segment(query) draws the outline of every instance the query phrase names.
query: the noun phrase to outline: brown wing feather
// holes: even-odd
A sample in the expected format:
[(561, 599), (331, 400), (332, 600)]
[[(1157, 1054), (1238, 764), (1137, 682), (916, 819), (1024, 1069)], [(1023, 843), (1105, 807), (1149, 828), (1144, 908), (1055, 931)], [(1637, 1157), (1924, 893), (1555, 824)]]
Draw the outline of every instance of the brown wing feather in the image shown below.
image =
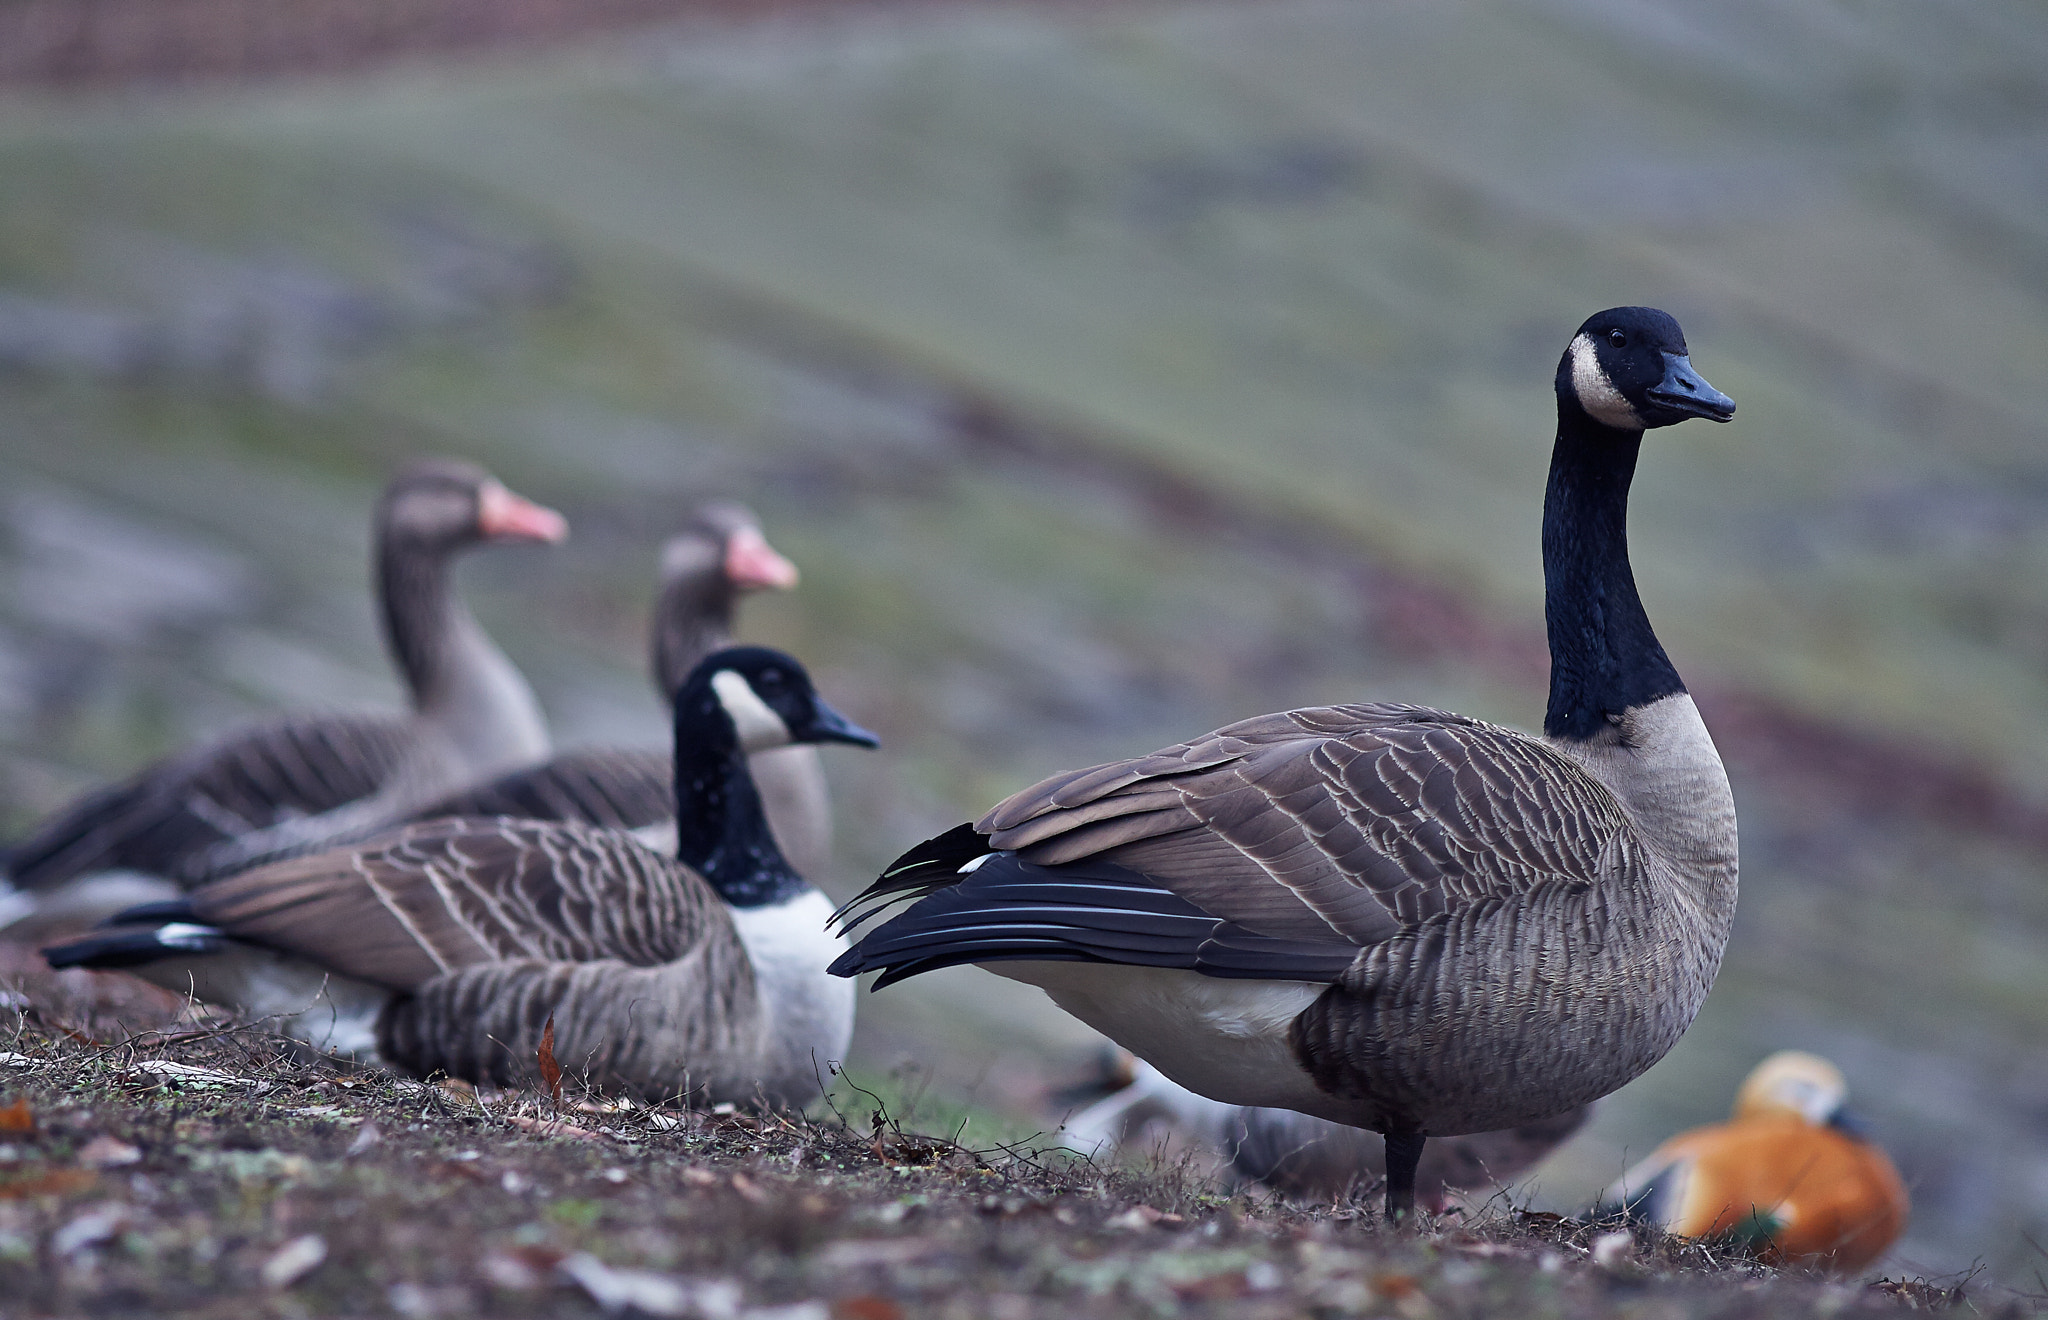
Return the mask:
[(85, 796), (48, 819), (8, 851), (7, 866), (15, 885), (42, 890), (89, 871), (119, 866), (190, 883), (207, 875), (212, 851), (242, 835), (302, 817), (316, 816), (378, 792), (414, 742), (405, 721), (375, 716), (292, 717), (251, 728), (156, 763), (122, 781)]
[(539, 765), (518, 770), (440, 800), (412, 815), (415, 821), (444, 816), (505, 816), (554, 821), (579, 821), (612, 828), (634, 829), (672, 819), (675, 807), (671, 754), (665, 751), (601, 748), (564, 752)]
[(1630, 841), (1627, 815), (1607, 790), (1542, 742), (1505, 728), (1426, 708), (1395, 705), (1343, 705), (1261, 716), (1145, 757), (1060, 775), (1000, 803), (977, 824), (995, 848), (1016, 849), (1028, 860), (1051, 865), (1097, 855), (1143, 873), (1207, 911), (1273, 937), (1374, 944), (1443, 912), (1518, 893), (1544, 882), (1594, 883)]
[(690, 870), (621, 834), (573, 822), (551, 823), (501, 818), (429, 820), (365, 844), (265, 866), (204, 887), (192, 896), (195, 915), (238, 936), (311, 958), (339, 973), (413, 991), (438, 975), (484, 964), (523, 959), (573, 964), (610, 960), (640, 968), (672, 962), (731, 921), (708, 886)]

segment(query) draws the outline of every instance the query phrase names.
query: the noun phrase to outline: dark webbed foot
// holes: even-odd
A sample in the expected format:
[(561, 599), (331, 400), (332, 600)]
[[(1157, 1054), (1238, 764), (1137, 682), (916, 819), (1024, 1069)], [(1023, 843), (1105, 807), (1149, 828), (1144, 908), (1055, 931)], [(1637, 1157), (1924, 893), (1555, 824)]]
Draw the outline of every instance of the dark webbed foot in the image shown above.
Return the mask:
[(1385, 1133), (1385, 1160), (1387, 1172), (1386, 1217), (1389, 1223), (1412, 1219), (1415, 1207), (1415, 1189), (1416, 1171), (1426, 1140), (1422, 1133)]

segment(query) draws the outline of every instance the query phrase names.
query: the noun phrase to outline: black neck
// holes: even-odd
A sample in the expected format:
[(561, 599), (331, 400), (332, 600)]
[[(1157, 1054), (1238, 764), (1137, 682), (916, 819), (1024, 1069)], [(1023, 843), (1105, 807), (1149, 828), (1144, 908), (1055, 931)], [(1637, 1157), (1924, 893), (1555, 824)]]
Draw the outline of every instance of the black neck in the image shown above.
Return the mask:
[(377, 571), (378, 585), (386, 643), (406, 679), (416, 710), (429, 707), (445, 685), (460, 605), (453, 600), (449, 580), (449, 554), (438, 548), (386, 537), (379, 545)]
[(697, 663), (706, 656), (730, 644), (737, 596), (721, 567), (713, 566), (683, 576), (666, 587), (657, 605), (652, 672), (664, 699), (670, 699), (679, 690)]
[(1610, 726), (1613, 716), (1686, 689), (1653, 632), (1638, 595), (1628, 557), (1626, 523), (1628, 496), (1643, 432), (1612, 429), (1592, 419), (1570, 397), (1560, 397), (1558, 430), (1546, 495), (1542, 540), (1546, 587), (1546, 621), (1553, 669), (1544, 732), (1554, 738), (1587, 740)]
[(733, 907), (756, 907), (785, 901), (810, 887), (786, 861), (776, 842), (733, 726), (713, 690), (705, 686), (683, 692), (676, 708), (675, 781), (679, 861), (697, 871)]

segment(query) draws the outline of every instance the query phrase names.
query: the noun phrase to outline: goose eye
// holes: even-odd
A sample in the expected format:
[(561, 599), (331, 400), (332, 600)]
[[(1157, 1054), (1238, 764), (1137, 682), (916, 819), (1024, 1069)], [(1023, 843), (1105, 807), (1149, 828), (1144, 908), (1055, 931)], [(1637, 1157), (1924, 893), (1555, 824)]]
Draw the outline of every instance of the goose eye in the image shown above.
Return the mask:
[(1608, 333), (1609, 342), (1616, 347), (1626, 347), (1627, 337), (1621, 330), (1615, 329)]

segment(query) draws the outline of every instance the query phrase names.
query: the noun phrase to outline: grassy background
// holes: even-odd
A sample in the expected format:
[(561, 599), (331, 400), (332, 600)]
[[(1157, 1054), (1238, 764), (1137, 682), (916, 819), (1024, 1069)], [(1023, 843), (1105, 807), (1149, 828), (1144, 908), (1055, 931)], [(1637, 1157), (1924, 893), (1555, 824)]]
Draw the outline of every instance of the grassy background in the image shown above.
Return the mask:
[[(538, 685), (563, 742), (662, 740), (640, 661), (654, 546), (701, 494), (741, 494), (807, 575), (797, 596), (756, 603), (744, 631), (812, 660), (833, 699), (888, 739), (881, 755), (833, 754), (844, 891), (902, 846), (1052, 769), (1140, 751), (1261, 709), (1357, 696), (1423, 700), (1528, 725), (1541, 708), (1538, 517), (1553, 363), (1580, 318), (1619, 301), (1665, 305), (1685, 323), (1700, 370), (1742, 404), (1736, 423), (1654, 436), (1635, 495), (1635, 565), (1654, 620), (1694, 687), (1750, 702), (1852, 749), (1841, 775), (1796, 774), (1779, 744), (1729, 745), (1744, 824), (1745, 900), (1724, 977), (1695, 1031), (1540, 1176), (1538, 1203), (1571, 1206), (1665, 1133), (1721, 1114), (1742, 1071), (1771, 1047), (1802, 1044), (1836, 1056), (1916, 1190), (1905, 1264), (2031, 1279), (2048, 1214), (2048, 898), (2038, 837), (1957, 812), (1901, 809), (1933, 761), (2022, 818), (2048, 804), (2048, 375), (2048, 20), (2027, 4), (1499, 3), (1198, 5), (1101, 16), (995, 12), (650, 36), (556, 57), (234, 91), (11, 97), (0, 105), (0, 809), (16, 825), (135, 760), (274, 707), (395, 701), (364, 596), (365, 508), (384, 471), (413, 452), (463, 452), (572, 517), (571, 546), (477, 556), (465, 576), (480, 613)], [(1087, 1035), (994, 977), (958, 970), (865, 1001), (860, 1057), (877, 1068), (916, 1058), (957, 1098), (1028, 1108)]]

